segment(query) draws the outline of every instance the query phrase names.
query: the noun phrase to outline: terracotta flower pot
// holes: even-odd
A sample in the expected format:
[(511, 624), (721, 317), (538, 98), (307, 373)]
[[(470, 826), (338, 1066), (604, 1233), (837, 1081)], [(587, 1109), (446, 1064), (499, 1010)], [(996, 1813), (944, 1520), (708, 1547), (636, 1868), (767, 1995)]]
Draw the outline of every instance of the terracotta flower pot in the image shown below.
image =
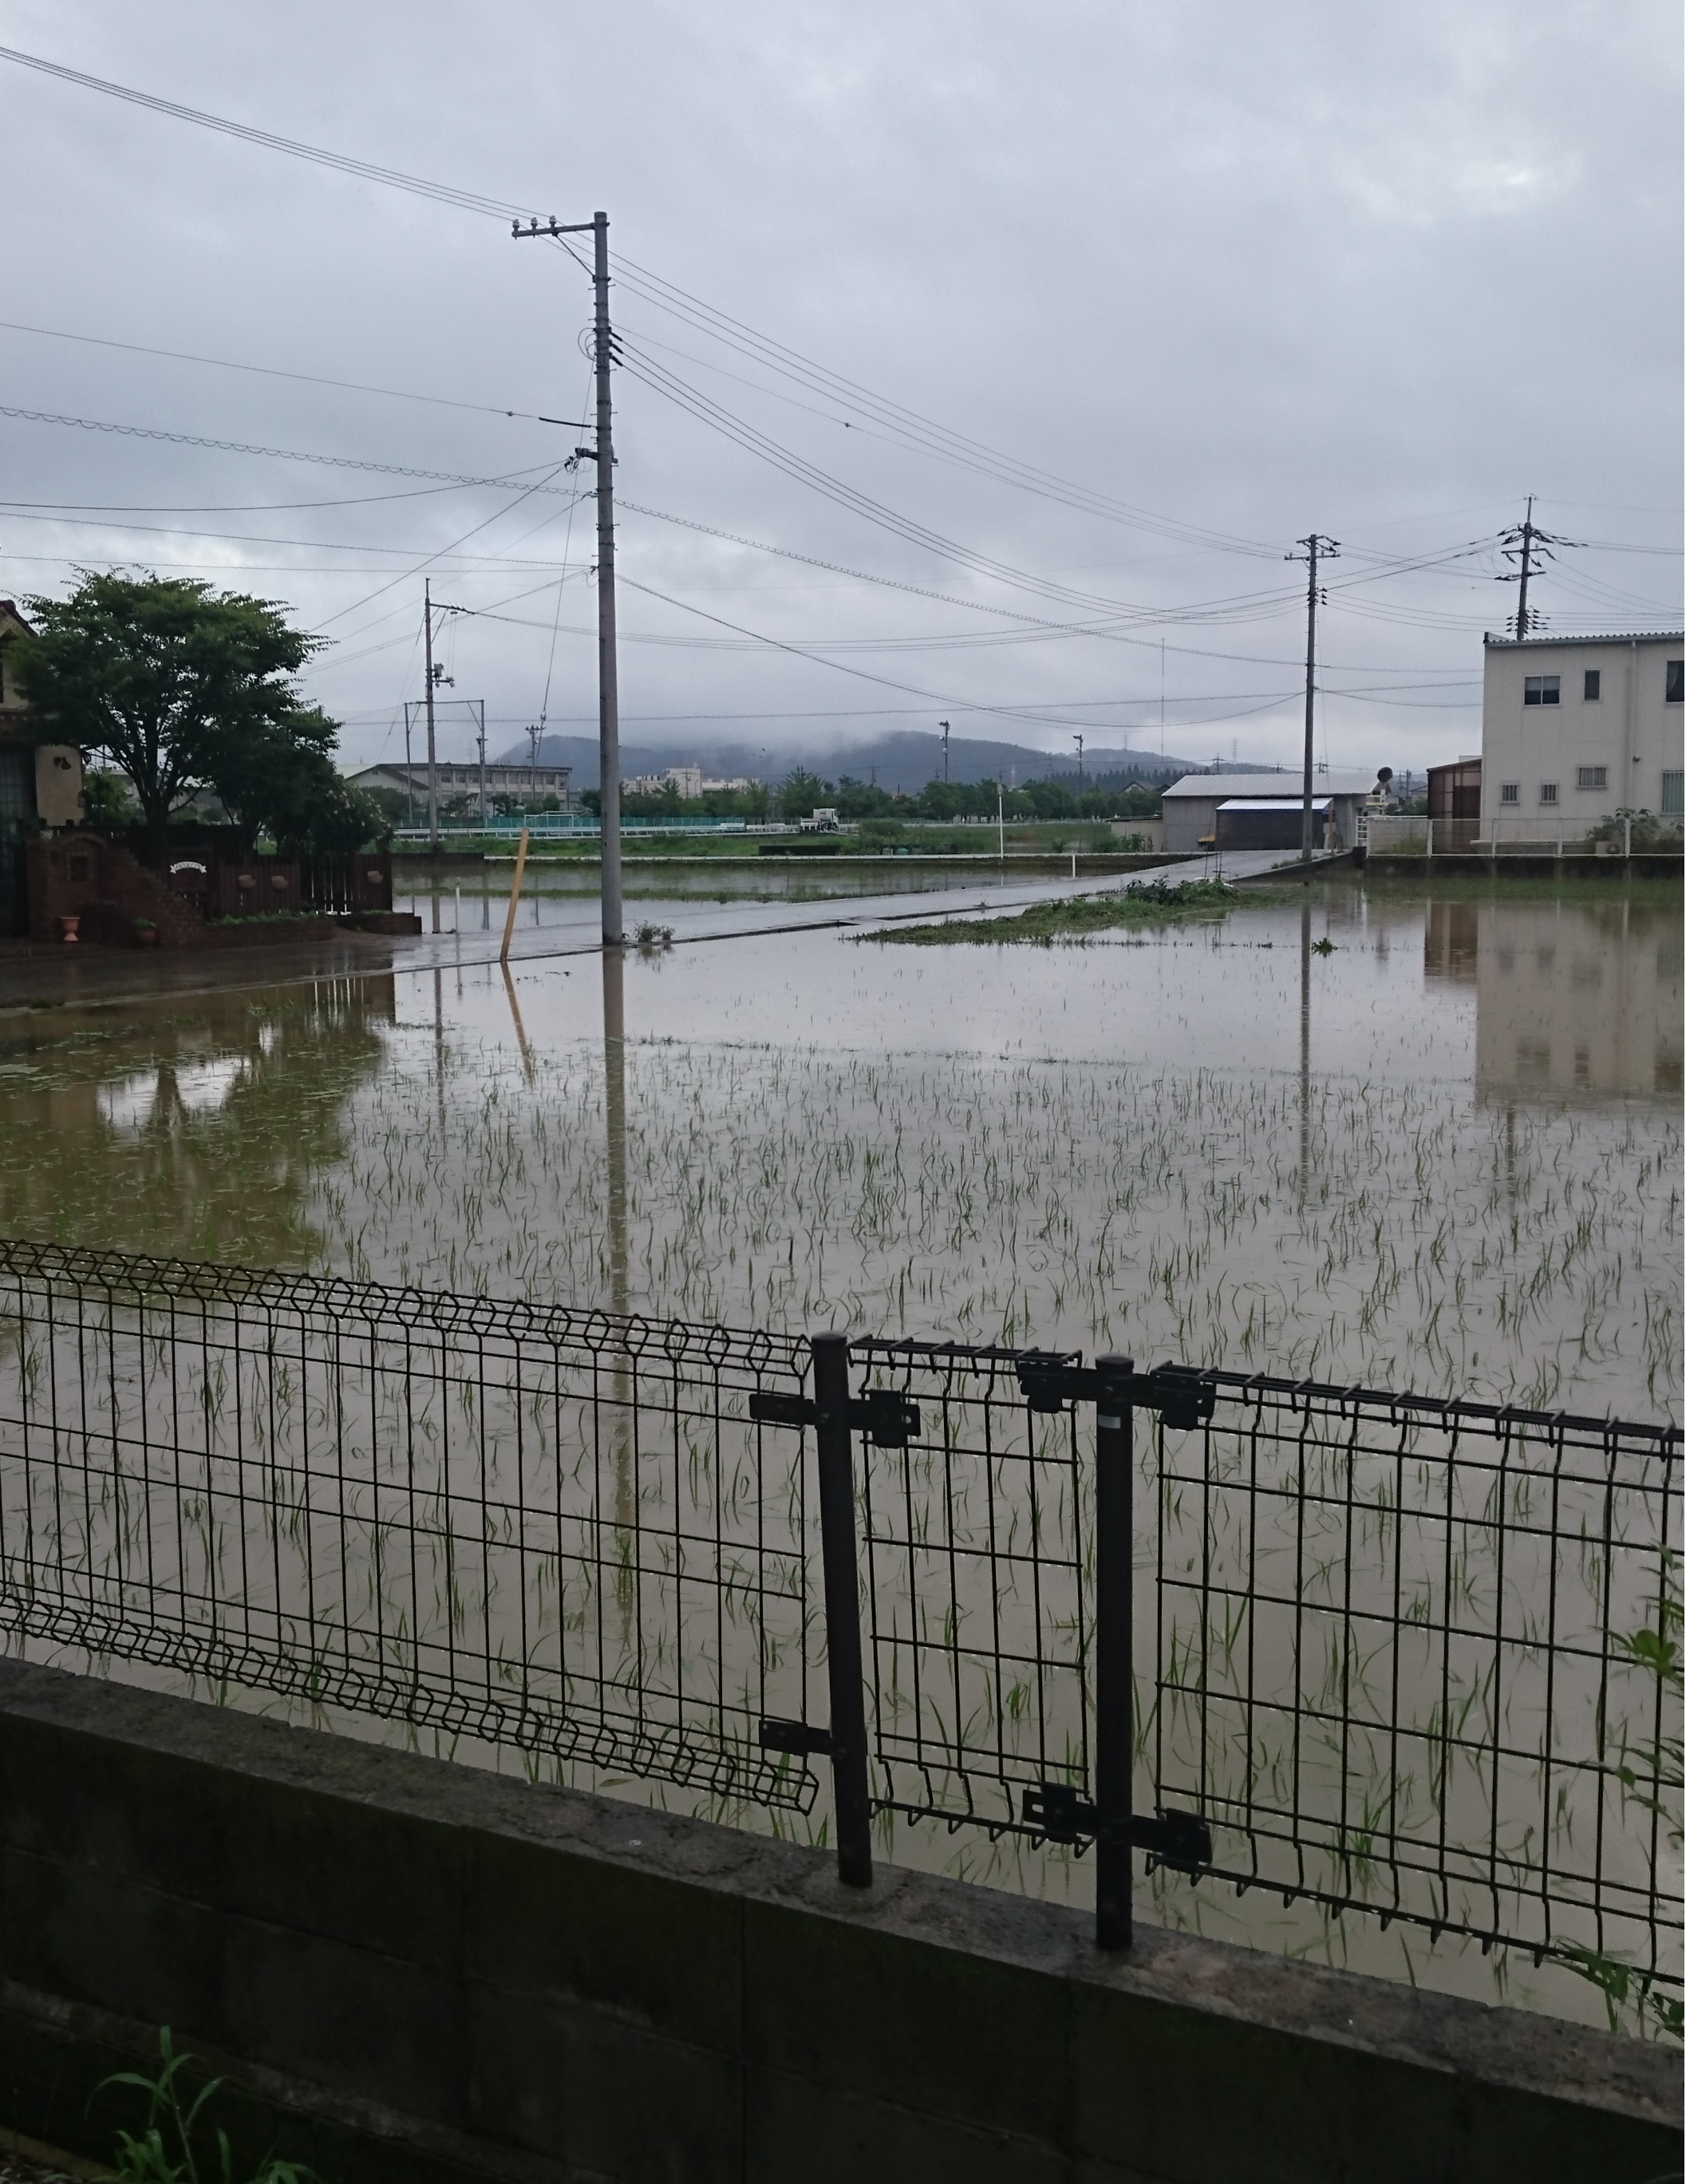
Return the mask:
[(135, 929), (135, 936), (138, 945), (143, 948), (154, 947), (158, 940), (158, 931), (155, 926), (147, 925), (137, 925)]
[(67, 944), (77, 943), (79, 936), (80, 913), (59, 916), (58, 922), (62, 942)]

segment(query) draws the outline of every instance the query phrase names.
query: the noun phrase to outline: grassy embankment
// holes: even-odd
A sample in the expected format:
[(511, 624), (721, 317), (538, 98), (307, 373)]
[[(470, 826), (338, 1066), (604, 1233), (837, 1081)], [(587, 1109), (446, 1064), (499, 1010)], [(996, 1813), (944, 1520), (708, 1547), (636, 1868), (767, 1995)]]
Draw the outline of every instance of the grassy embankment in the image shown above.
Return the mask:
[(1027, 944), (1047, 945), (1061, 940), (1079, 941), (1119, 928), (1138, 928), (1188, 919), (1221, 916), (1245, 899), (1241, 891), (1221, 879), (1199, 879), (1174, 883), (1161, 882), (1133, 884), (1116, 894), (1039, 903), (1016, 915), (979, 919), (950, 919), (928, 924), (909, 924), (859, 936), (876, 943), (916, 945)]
[[(834, 837), (625, 832), (622, 851), (626, 861), (715, 859), (754, 861), (760, 856), (881, 857), (904, 852), (910, 855), (995, 857), (1002, 845), (994, 823), (916, 823), (870, 822)], [(1008, 856), (1128, 854), (1132, 838), (1114, 836), (1109, 823), (1071, 820), (1008, 824), (1004, 845)], [(536, 833), (530, 842), (529, 862), (597, 862), (599, 852), (596, 837), (548, 836)], [(451, 834), (443, 845), (442, 855), (513, 860), (516, 849), (515, 834)], [(396, 843), (395, 852), (402, 859), (427, 857), (426, 842)]]

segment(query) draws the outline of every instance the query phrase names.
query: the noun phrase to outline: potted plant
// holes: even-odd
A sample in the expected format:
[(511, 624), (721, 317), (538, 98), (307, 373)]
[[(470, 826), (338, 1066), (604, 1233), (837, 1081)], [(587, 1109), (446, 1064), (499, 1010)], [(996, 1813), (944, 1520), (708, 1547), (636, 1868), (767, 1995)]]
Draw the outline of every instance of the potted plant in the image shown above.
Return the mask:
[(158, 928), (154, 921), (143, 916), (136, 916), (132, 922), (136, 942), (142, 948), (156, 946), (158, 939)]

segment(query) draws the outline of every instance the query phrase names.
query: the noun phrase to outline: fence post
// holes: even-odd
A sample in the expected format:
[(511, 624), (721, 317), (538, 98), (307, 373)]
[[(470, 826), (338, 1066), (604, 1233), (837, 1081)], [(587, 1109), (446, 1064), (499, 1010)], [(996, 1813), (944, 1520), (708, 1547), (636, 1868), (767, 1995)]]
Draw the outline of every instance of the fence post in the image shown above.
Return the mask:
[(1126, 1950), (1132, 1942), (1132, 1857), (1127, 1836), (1132, 1807), (1133, 1735), (1132, 1649), (1133, 1454), (1132, 1360), (1110, 1353), (1095, 1361), (1104, 1384), (1097, 1401), (1095, 1533), (1096, 1575), (1096, 1941), (1102, 1950)]
[(867, 1886), (873, 1880), (857, 1556), (852, 1442), (849, 1418), (849, 1346), (846, 1335), (832, 1333), (810, 1338), (815, 1370), (815, 1430), (830, 1703), (830, 1721), (839, 1878), (846, 1886)]

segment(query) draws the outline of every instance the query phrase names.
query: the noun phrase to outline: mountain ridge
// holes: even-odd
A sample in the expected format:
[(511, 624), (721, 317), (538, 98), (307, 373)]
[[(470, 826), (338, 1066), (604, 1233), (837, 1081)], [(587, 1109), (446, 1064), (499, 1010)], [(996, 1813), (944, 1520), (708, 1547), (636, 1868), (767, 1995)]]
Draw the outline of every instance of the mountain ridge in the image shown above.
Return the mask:
[[(934, 733), (900, 730), (864, 742), (817, 744), (785, 755), (765, 745), (735, 740), (622, 740), (621, 777), (661, 773), (670, 767), (697, 766), (712, 777), (757, 777), (771, 786), (799, 766), (833, 783), (844, 774), (893, 792), (912, 794), (943, 777), (942, 738)], [(1013, 744), (954, 737), (949, 746), (949, 778), (958, 784), (1004, 780), (1010, 787), (1046, 778), (1075, 779), (1080, 771), (1075, 754), (1052, 753)], [(1099, 747), (1085, 751), (1081, 772), (1088, 781), (1132, 775), (1157, 782), (1208, 769), (1200, 760), (1126, 747)], [(574, 791), (598, 784), (597, 738), (546, 735), (540, 743), (539, 765), (570, 766)], [(500, 755), (500, 764), (531, 764), (531, 745), (524, 740)]]

